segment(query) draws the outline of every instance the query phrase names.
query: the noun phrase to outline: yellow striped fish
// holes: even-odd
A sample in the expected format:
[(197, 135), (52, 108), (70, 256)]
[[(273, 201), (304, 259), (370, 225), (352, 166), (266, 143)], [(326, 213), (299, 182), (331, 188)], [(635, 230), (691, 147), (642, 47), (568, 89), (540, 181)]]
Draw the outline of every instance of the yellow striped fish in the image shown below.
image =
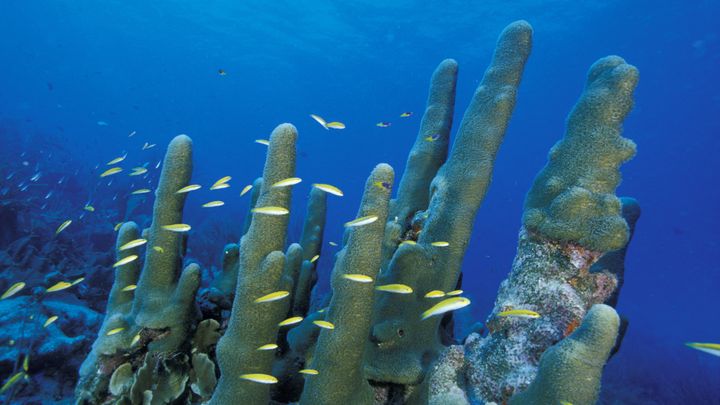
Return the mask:
[(469, 299), (464, 297), (453, 297), (444, 300), (436, 304), (426, 311), (421, 315), (421, 319), (424, 320), (429, 318), (433, 316), (439, 315), (468, 306), (471, 303)]

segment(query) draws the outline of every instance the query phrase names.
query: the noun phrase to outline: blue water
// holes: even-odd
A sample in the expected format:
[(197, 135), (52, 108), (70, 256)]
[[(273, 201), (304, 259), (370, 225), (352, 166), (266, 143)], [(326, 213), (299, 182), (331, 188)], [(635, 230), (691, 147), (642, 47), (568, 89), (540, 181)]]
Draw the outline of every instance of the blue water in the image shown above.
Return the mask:
[[(619, 390), (642, 391), (659, 403), (696, 400), (720, 404), (720, 359), (683, 347), (686, 341), (720, 342), (719, 188), (720, 124), (720, 1), (444, 1), (440, 2), (386, 1), (172, 1), (2, 0), (0, 8), (0, 146), (2, 185), (15, 186), (4, 174), (16, 171), (27, 180), (39, 160), (40, 171), (73, 177), (74, 185), (57, 191), (65, 202), (121, 210), (121, 202), (111, 200), (118, 191), (148, 183), (97, 185), (98, 166), (128, 151), (128, 162), (156, 164), (169, 140), (183, 132), (194, 140), (195, 182), (206, 184), (231, 174), (233, 187), (219, 192), (228, 205), (220, 209), (204, 210), (198, 207), (215, 195), (203, 190), (189, 195), (185, 222), (202, 226), (229, 220), (237, 236), (249, 200), (236, 194), (261, 173), (265, 148), (252, 141), (266, 137), (277, 124), (290, 121), (299, 129), (297, 174), (307, 180), (295, 187), (292, 210), (302, 213), (311, 182), (335, 183), (345, 191), (344, 199), (330, 199), (325, 239), (340, 242), (342, 223), (354, 217), (366, 176), (379, 161), (393, 165), (399, 180), (423, 112), (430, 73), (442, 59), (450, 57), (459, 62), (456, 125), (488, 63), (498, 34), (511, 21), (524, 18), (534, 26), (534, 47), (524, 75), (513, 118), (497, 159), (492, 185), (480, 210), (464, 266), (464, 288), (473, 299), (472, 318), (482, 320), (490, 312), (499, 283), (507, 276), (514, 255), (524, 196), (550, 148), (564, 133), (564, 120), (582, 90), (588, 66), (607, 54), (619, 54), (641, 71), (635, 107), (624, 124), (624, 135), (638, 143), (638, 155), (624, 166), (619, 195), (636, 197), (644, 210), (627, 258), (626, 279), (618, 310), (632, 321), (622, 349), (605, 370), (609, 398), (627, 398)], [(189, 252), (208, 266), (217, 265), (225, 240), (194, 242), (191, 235)], [(345, 131), (326, 131), (308, 117), (312, 113), (347, 124)], [(320, 258), (320, 271), (325, 282), (332, 265), (330, 254)], [(299, 235), (301, 216), (294, 216), (291, 237)], [(58, 202), (37, 213), (42, 215), (65, 206)], [(667, 385), (685, 386), (671, 399)], [(24, 170), (22, 152), (36, 156)], [(43, 195), (55, 185), (29, 189)], [(36, 139), (55, 139), (59, 145), (44, 145)], [(139, 211), (147, 215), (152, 207), (146, 200)], [(51, 149), (67, 158), (45, 158)], [(390, 128), (375, 127), (377, 121), (392, 121)], [(154, 149), (140, 151), (145, 142), (158, 144)], [(403, 111), (416, 112), (411, 118), (398, 118)]]

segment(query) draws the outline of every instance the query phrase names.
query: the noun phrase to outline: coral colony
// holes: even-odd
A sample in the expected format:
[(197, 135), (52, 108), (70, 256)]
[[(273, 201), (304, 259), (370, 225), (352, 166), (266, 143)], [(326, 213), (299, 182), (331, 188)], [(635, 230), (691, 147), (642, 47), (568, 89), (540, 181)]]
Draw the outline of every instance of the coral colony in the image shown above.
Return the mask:
[[(222, 274), (200, 292), (201, 270), (197, 263), (183, 264), (190, 225), (182, 222), (186, 194), (200, 187), (192, 183), (192, 140), (180, 134), (168, 146), (155, 198), (151, 226), (142, 230), (133, 222), (124, 222), (118, 230), (114, 281), (98, 336), (82, 366), (75, 392), (78, 403), (154, 404), (191, 403), (266, 405), (270, 403), (329, 404), (594, 404), (598, 399), (602, 370), (610, 354), (618, 348), (627, 323), (613, 310), (623, 279), (625, 251), (640, 213), (636, 201), (613, 194), (620, 182), (619, 166), (634, 156), (635, 144), (621, 135), (622, 122), (632, 106), (639, 71), (616, 55), (602, 58), (590, 68), (583, 94), (569, 115), (565, 137), (554, 146), (526, 198), (516, 257), (483, 329), (464, 337), (453, 337), (453, 312), (471, 304), (461, 291), (461, 266), (476, 214), (488, 188), (495, 160), (515, 104), (517, 91), (532, 42), (532, 27), (522, 20), (509, 25), (500, 35), (494, 56), (463, 117), (451, 149), (450, 144), (458, 66), (454, 60), (443, 60), (432, 75), (426, 111), (402, 178), (395, 184), (393, 167), (379, 163), (369, 175), (355, 220), (347, 222), (331, 276), (331, 294), (323, 298), (312, 293), (317, 279), (315, 266), (322, 249), (327, 205), (344, 193), (331, 184), (313, 184), (300, 242), (286, 245), (292, 187), (301, 180), (295, 176), (297, 130), (290, 124), (279, 125), (270, 136), (263, 176), (242, 191), (251, 193), (251, 208), (239, 243), (224, 246)], [(345, 124), (312, 117), (325, 128), (340, 129)], [(20, 367), (12, 385), (26, 376)], [(225, 187), (229, 178), (219, 180), (213, 187)], [(71, 279), (55, 289), (72, 287)]]

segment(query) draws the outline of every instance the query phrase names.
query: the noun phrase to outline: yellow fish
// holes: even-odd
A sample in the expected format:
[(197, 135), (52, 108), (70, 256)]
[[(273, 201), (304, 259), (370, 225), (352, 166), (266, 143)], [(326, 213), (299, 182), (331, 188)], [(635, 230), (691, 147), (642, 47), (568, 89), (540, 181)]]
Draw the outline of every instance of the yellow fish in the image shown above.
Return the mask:
[(118, 157), (113, 159), (106, 164), (107, 165), (113, 165), (121, 162), (125, 159), (127, 155), (123, 155), (125, 156)]
[(168, 225), (162, 226), (162, 230), (163, 229), (174, 232), (178, 232), (180, 233), (189, 231), (191, 228), (191, 226), (186, 224), (172, 224)]
[(226, 183), (232, 179), (232, 177), (230, 176), (224, 176), (215, 182), (210, 188), (210, 190), (225, 188), (229, 187), (230, 186)]
[(133, 346), (139, 342), (141, 337), (140, 333), (139, 333), (135, 335), (131, 341), (131, 344), (129, 345)]
[(373, 215), (369, 215), (371, 216), (367, 216), (361, 217), (356, 219), (345, 223), (344, 226), (347, 227), (357, 227), (369, 224), (374, 222), (377, 221), (378, 217)]
[(253, 213), (278, 216), (281, 215), (287, 215), (290, 211), (287, 209), (282, 207), (270, 206), (264, 207), (257, 207), (252, 209), (251, 212)]
[(540, 314), (534, 311), (523, 309), (510, 309), (512, 310), (503, 311), (498, 313), (497, 316), (504, 317), (509, 317), (530, 318), (540, 318), (541, 316)]
[(63, 290), (69, 288), (73, 284), (65, 281), (60, 281), (47, 289), (46, 292), (54, 292)]
[(17, 282), (12, 285), (0, 296), (0, 300), (2, 300), (8, 298), (12, 296), (21, 290), (26, 286), (26, 282)]
[(413, 293), (413, 289), (411, 287), (404, 284), (388, 284), (386, 285), (382, 285), (375, 288), (376, 290), (381, 291), (400, 294), (409, 294)]
[(561, 399), (560, 404), (561, 405), (573, 405), (572, 403), (567, 401), (562, 401)]
[(105, 177), (121, 172), (123, 169), (120, 167), (114, 167), (107, 170), (100, 175), (101, 178)]
[(366, 275), (360, 274), (344, 274), (341, 276), (345, 279), (352, 281), (363, 283), (369, 283), (373, 282), (373, 278)]
[(77, 279), (72, 282), (71, 285), (73, 286), (82, 282), (83, 280), (84, 282), (85, 277), (81, 277)]
[(288, 318), (282, 321), (277, 325), (280, 326), (286, 326), (295, 324), (300, 323), (303, 319), (303, 317), (297, 316), (289, 318)]
[(25, 371), (20, 371), (9, 378), (1, 388), (0, 386), (0, 394), (1, 394), (11, 387), (14, 384), (18, 381), (25, 375)]
[(110, 336), (121, 332), (126, 328), (122, 327), (119, 327), (109, 330), (106, 334), (106, 336)]
[(152, 250), (154, 250), (160, 253), (164, 253), (164, 249), (162, 247), (156, 246), (152, 248), (154, 249)]
[(119, 222), (121, 223), (117, 223), (114, 227), (114, 231), (116, 231), (117, 232), (123, 224), (123, 222)]
[(440, 138), (440, 134), (435, 134), (428, 136), (423, 139), (427, 141), (429, 142), (433, 142), (439, 139)]
[(413, 113), (411, 112), (404, 112), (400, 114), (400, 117), (405, 118), (412, 116)]
[(117, 261), (112, 267), (115, 268), (132, 262), (138, 259), (138, 255), (130, 255), (126, 257)]
[(273, 188), (285, 187), (295, 185), (301, 182), (302, 180), (301, 178), (297, 177), (291, 177), (279, 181), (271, 185), (272, 189)]
[(66, 220), (56, 229), (55, 233), (56, 235), (58, 234), (67, 228), (72, 222), (72, 220)]
[(285, 291), (281, 290), (282, 291), (277, 291), (263, 296), (254, 300), (255, 303), (260, 303), (271, 302), (279, 300), (284, 298), (290, 295), (289, 291)]
[(254, 373), (250, 374), (242, 374), (238, 378), (250, 381), (263, 384), (274, 384), (278, 382), (278, 379), (271, 375), (258, 373)]
[(132, 169), (134, 171), (128, 175), (130, 176), (136, 176), (144, 174), (148, 172), (148, 171), (146, 168), (142, 167), (136, 167)]
[(342, 197), (344, 195), (342, 191), (338, 188), (332, 185), (328, 184), (318, 183), (314, 183), (316, 184), (312, 184), (312, 186), (330, 194)]
[(440, 298), (445, 296), (446, 295), (443, 291), (439, 290), (434, 290), (425, 294), (424, 298)]
[(686, 344), (687, 346), (716, 356), (720, 356), (720, 344), (714, 343), (699, 343), (691, 342)]
[(140, 246), (141, 246), (147, 243), (147, 239), (139, 238), (141, 239), (136, 239), (128, 242), (119, 247), (119, 251), (122, 251), (134, 248)]
[(313, 263), (319, 259), (320, 255), (316, 255), (314, 256), (310, 259), (310, 263)]
[(95, 210), (95, 208), (91, 205), (87, 205), (83, 207), (83, 209), (89, 212), (94, 212)]
[(399, 244), (402, 245), (415, 245), (417, 244), (416, 241), (412, 240), (404, 240), (404, 241)]
[(58, 319), (58, 315), (54, 315), (50, 317), (44, 322), (43, 327), (46, 328)]
[(325, 329), (332, 330), (335, 328), (334, 324), (333, 324), (330, 322), (322, 320), (317, 320), (312, 323), (319, 327)]
[(469, 299), (464, 297), (453, 297), (444, 300), (436, 304), (422, 314), (421, 319), (424, 320), (429, 318), (433, 316), (439, 315), (462, 308), (469, 305), (471, 303)]
[(29, 370), (29, 355), (25, 355), (23, 361), (22, 369), (26, 372)]
[(324, 128), (327, 130), (329, 130), (327, 123), (323, 118), (319, 116), (314, 114), (310, 114), (310, 117), (318, 123)]
[(132, 192), (130, 193), (133, 195), (138, 195), (143, 194), (150, 193), (152, 190), (145, 188), (141, 189), (139, 189)]
[(266, 344), (259, 347), (255, 350), (261, 351), (274, 350), (278, 348), (278, 345), (274, 343), (270, 343), (272, 344)]
[(151, 144), (147, 142), (146, 141), (142, 148), (142, 150), (147, 150), (156, 146), (156, 144)]
[(253, 188), (253, 185), (251, 184), (245, 186), (240, 193), (240, 196), (242, 196), (244, 195)]
[(269, 146), (270, 142), (269, 140), (265, 139), (256, 139), (255, 142), (256, 143), (267, 146)]
[(188, 192), (197, 190), (201, 188), (201, 185), (196, 184), (192, 184), (182, 188), (175, 192), (178, 194), (187, 193), (189, 193)]
[(126, 292), (135, 290), (137, 287), (137, 285), (133, 284), (131, 284), (121, 289), (121, 291)]
[(314, 369), (302, 369), (298, 371), (299, 373), (309, 375), (318, 375), (319, 373), (319, 371)]
[(432, 242), (431, 245), (437, 247), (445, 247), (449, 246), (449, 242), (443, 241), (435, 241), (437, 242)]
[(451, 291), (446, 293), (447, 296), (456, 296), (460, 295), (465, 291), (461, 290), (453, 290)]
[(346, 128), (345, 124), (341, 122), (333, 121), (334, 122), (329, 122), (326, 124), (326, 128), (339, 129), (344, 129)]
[(217, 200), (215, 201), (211, 201), (202, 205), (203, 208), (210, 208), (223, 206), (225, 203), (222, 201)]

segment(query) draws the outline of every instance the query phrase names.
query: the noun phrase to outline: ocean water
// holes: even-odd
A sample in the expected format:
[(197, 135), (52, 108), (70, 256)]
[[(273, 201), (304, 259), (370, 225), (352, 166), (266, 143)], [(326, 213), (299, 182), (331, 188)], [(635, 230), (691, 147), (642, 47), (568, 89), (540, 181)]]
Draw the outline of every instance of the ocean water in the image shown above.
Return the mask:
[[(93, 271), (91, 294), (68, 294), (65, 300), (102, 312), (112, 279), (113, 225), (124, 220), (149, 221), (153, 195), (128, 196), (128, 191), (156, 185), (159, 171), (154, 169), (174, 135), (188, 133), (194, 144), (194, 182), (209, 185), (222, 176), (232, 176), (232, 188), (212, 192), (204, 189), (188, 195), (184, 222), (194, 225), (188, 241), (188, 256), (202, 265), (205, 276), (220, 265), (223, 244), (238, 240), (249, 199), (238, 195), (242, 187), (261, 175), (266, 147), (254, 142), (285, 121), (299, 129), (297, 175), (305, 180), (294, 188), (291, 212), (303, 213), (311, 182), (338, 184), (346, 194), (342, 199), (330, 198), (324, 240), (341, 242), (344, 223), (355, 216), (367, 174), (380, 161), (394, 166), (398, 180), (420, 124), (432, 71), (443, 58), (455, 58), (459, 65), (455, 121), (457, 125), (491, 58), (497, 36), (512, 20), (525, 19), (534, 27), (533, 49), (524, 73), (513, 117), (497, 158), (492, 183), (477, 216), (463, 268), (463, 288), (474, 304), (457, 315), (460, 335), (491, 312), (500, 282), (507, 277), (515, 252), (525, 193), (546, 161), (549, 148), (562, 137), (567, 115), (582, 91), (589, 66), (600, 57), (617, 54), (641, 71), (633, 109), (624, 124), (624, 135), (638, 144), (637, 156), (622, 167), (623, 181), (616, 194), (637, 198), (643, 210), (626, 261), (625, 282), (617, 310), (631, 321), (620, 352), (606, 365), (601, 402), (609, 404), (720, 404), (720, 358), (685, 347), (686, 342), (720, 342), (720, 237), (720, 158), (720, 3), (716, 1), (441, 1), (275, 1), (1, 0), (0, 15), (0, 251), (11, 252), (24, 237), (48, 249), (31, 251), (32, 266), (19, 268), (0, 261), (0, 291), (19, 281), (28, 281), (24, 295), (62, 274), (84, 275), (87, 263), (107, 271)], [(74, 375), (51, 372), (33, 363), (26, 388), (13, 388), (15, 398), (5, 397), (6, 403), (54, 403), (71, 399)], [(147, 163), (150, 176), (98, 178), (110, 159), (126, 155), (125, 170)], [(320, 284), (326, 291), (334, 256), (325, 253), (319, 260)], [(308, 114), (346, 123), (344, 130), (324, 130)], [(14, 360), (0, 359), (0, 380), (7, 381), (16, 366)], [(63, 244), (56, 243), (55, 228), (67, 219), (73, 219)], [(288, 240), (298, 240), (303, 215), (292, 217)], [(199, 206), (212, 199), (223, 199), (226, 206), (206, 210)], [(18, 319), (0, 316), (0, 328), (9, 328)], [(1, 334), (0, 351), (10, 350), (8, 334)], [(375, 125), (381, 120), (393, 123), (385, 129)]]

